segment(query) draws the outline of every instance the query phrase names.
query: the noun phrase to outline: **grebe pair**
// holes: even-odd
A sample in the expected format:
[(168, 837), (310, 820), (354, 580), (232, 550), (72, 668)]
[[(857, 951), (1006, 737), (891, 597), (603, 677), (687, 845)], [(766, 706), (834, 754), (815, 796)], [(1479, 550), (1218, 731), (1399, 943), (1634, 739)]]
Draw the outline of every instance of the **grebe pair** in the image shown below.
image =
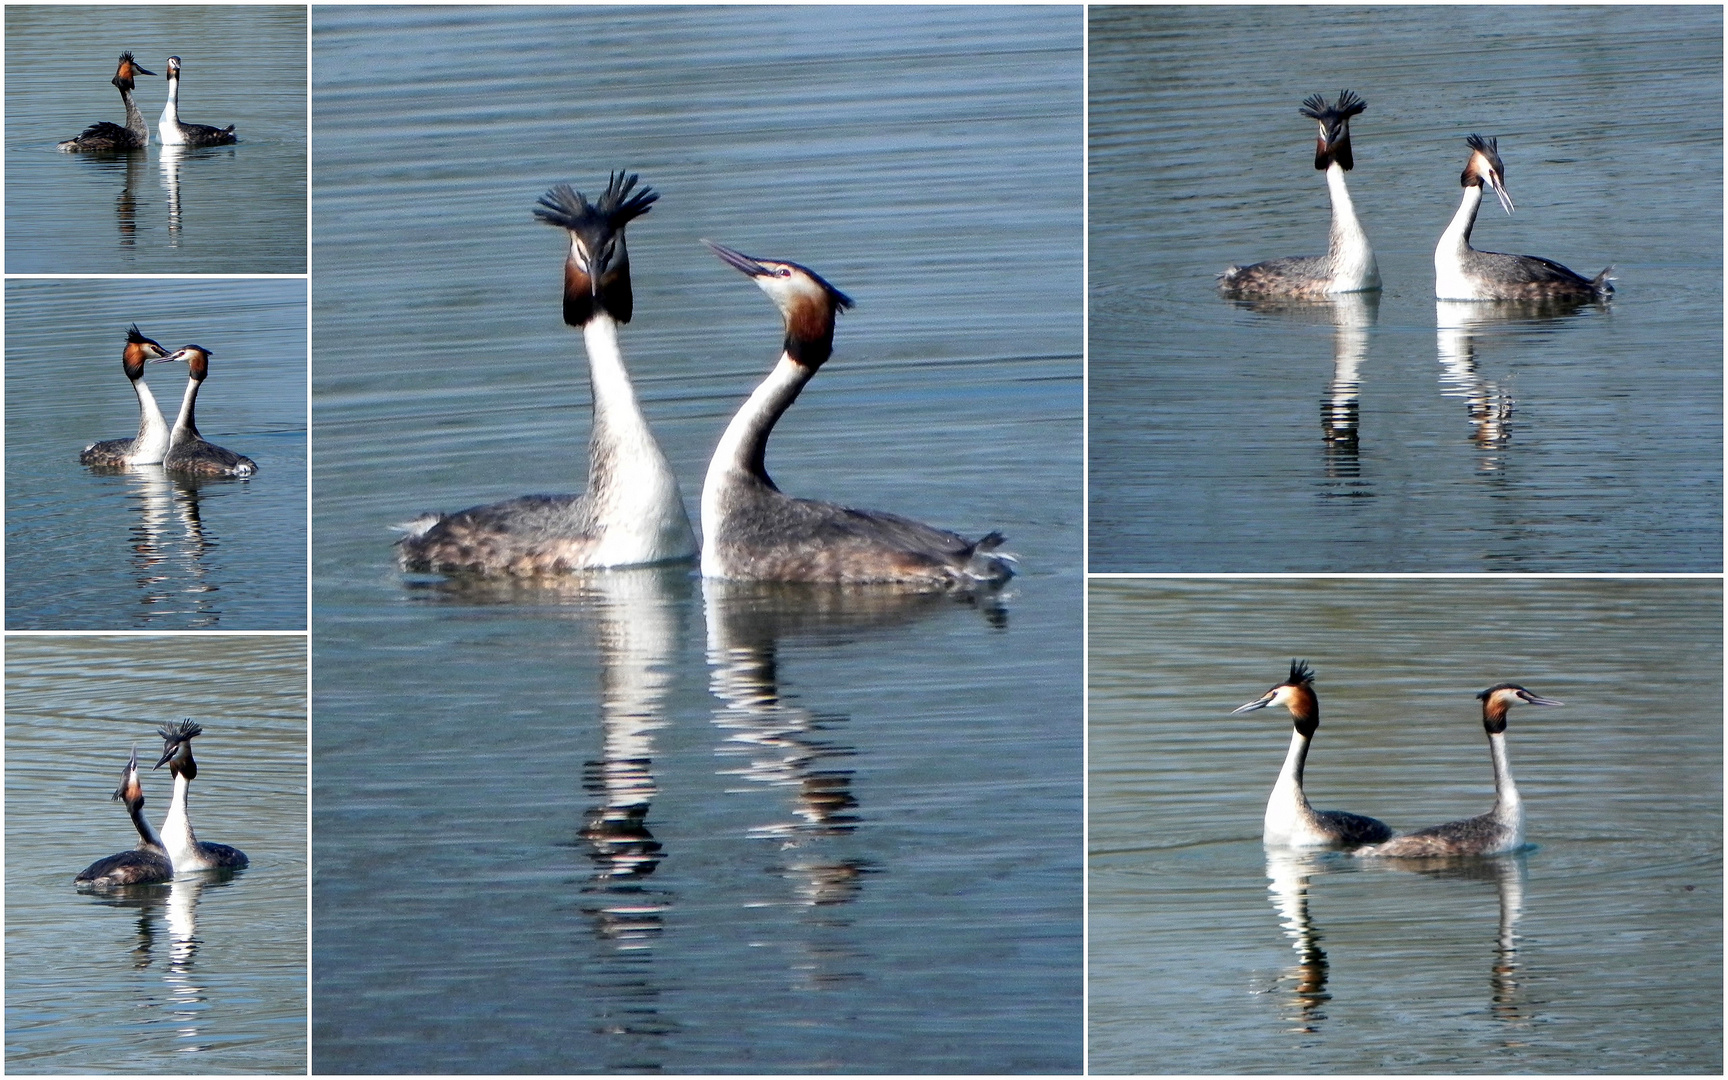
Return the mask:
[[(149, 131), (143, 116), (131, 97), (137, 75), (156, 75), (137, 63), (132, 52), (121, 53), (117, 71), (111, 82), (119, 91), (126, 110), (125, 127), (104, 121), (93, 124), (78, 136), (57, 145), (60, 151), (131, 151), (147, 148)], [(177, 105), (182, 63), (179, 57), (169, 57), (167, 72), (169, 98), (159, 123), (159, 136), (163, 145), (210, 146), (237, 142), (233, 125), (220, 129), (207, 125), (182, 123), (178, 118)]]
[[(210, 353), (198, 345), (187, 345), (171, 354), (131, 325), (123, 353), (123, 368), (137, 395), (141, 414), (139, 432), (134, 438), (102, 441), (88, 445), (80, 455), (80, 463), (89, 466), (120, 466), (162, 464), (167, 471), (202, 476), (248, 477), (257, 471), (254, 461), (203, 440), (197, 429), (194, 416), (196, 395), (207, 376)], [(144, 364), (185, 361), (189, 368), (189, 380), (177, 420), (172, 429), (168, 427), (150, 390), (143, 380)]]
[(167, 882), (178, 873), (245, 868), (250, 862), (245, 854), (230, 846), (199, 841), (192, 827), (188, 810), (190, 784), (198, 772), (191, 750), (191, 739), (203, 733), (200, 725), (188, 720), (158, 729), (166, 744), (156, 768), (168, 763), (175, 785), (168, 814), (160, 834), (143, 815), (144, 799), (135, 746), (113, 799), (123, 800), (141, 840), (136, 848), (96, 861), (77, 875), (74, 882), (94, 889)]
[[(405, 570), (526, 576), (684, 560), (698, 553), (678, 484), (641, 411), (617, 346), (617, 327), (628, 322), (633, 308), (623, 229), (659, 196), (648, 189), (629, 195), (637, 177), (616, 173), (596, 205), (564, 185), (542, 198), (536, 217), (570, 231), (564, 298), (565, 322), (583, 327), (595, 407), (588, 491), (580, 496), (533, 496), (475, 508), (450, 515), (428, 514), (404, 526), (397, 557)], [(779, 362), (730, 422), (711, 460), (703, 488), (703, 576), (744, 580), (905, 584), (942, 589), (999, 583), (1011, 575), (1010, 556), (996, 552), (1003, 538), (995, 532), (975, 542), (898, 516), (788, 497), (775, 486), (765, 471), (765, 449), (774, 425), (832, 352), (835, 317), (853, 302), (814, 272), (794, 263), (756, 259), (704, 240), (721, 260), (752, 277), (781, 311), (785, 334)]]
[(1340, 811), (1315, 811), (1303, 791), (1303, 766), (1319, 721), (1318, 699), (1312, 687), (1313, 673), (1305, 662), (1293, 660), (1288, 678), (1258, 699), (1233, 710), (1234, 715), (1281, 703), (1291, 712), (1295, 730), (1284, 766), (1267, 805), (1263, 838), (1266, 845), (1284, 847), (1351, 847), (1357, 856), (1420, 857), (1503, 854), (1524, 846), (1523, 807), (1510, 770), (1504, 742), (1508, 711), (1514, 703), (1556, 707), (1564, 703), (1538, 696), (1513, 683), (1502, 683), (1480, 692), (1484, 726), (1488, 736), (1496, 784), (1496, 803), (1487, 814), (1395, 836), (1391, 828), (1376, 819)]
[[(1247, 266), (1232, 266), (1217, 276), (1219, 288), (1227, 296), (1240, 299), (1286, 298), (1311, 299), (1382, 288), (1376, 263), (1345, 184), (1343, 173), (1353, 168), (1348, 121), (1367, 107), (1357, 95), (1346, 89), (1331, 106), (1318, 94), (1307, 99), (1299, 111), (1320, 124), (1314, 167), (1326, 173), (1333, 209), (1329, 255), (1275, 259)], [(1539, 257), (1478, 251), (1468, 245), (1486, 183), (1509, 214), (1515, 209), (1505, 187), (1505, 170), (1497, 152), (1497, 139), (1471, 134), (1466, 140), (1471, 152), (1460, 180), (1464, 190), (1461, 204), (1435, 249), (1437, 300), (1605, 301), (1613, 295), (1609, 269), (1589, 280), (1556, 262)]]

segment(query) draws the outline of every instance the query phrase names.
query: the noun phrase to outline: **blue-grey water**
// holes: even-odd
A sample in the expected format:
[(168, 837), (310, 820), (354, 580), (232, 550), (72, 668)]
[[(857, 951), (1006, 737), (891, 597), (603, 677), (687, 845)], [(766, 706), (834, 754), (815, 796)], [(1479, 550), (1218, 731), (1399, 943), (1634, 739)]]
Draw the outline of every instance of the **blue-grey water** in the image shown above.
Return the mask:
[[(1720, 1073), (1722, 1066), (1722, 593), (1720, 580), (1480, 579), (1093, 580), (1090, 613), (1090, 1069), (1099, 1073)], [(1403, 831), (1487, 812), (1495, 795), (1475, 691), (1509, 680), (1566, 705), (1512, 710), (1506, 739), (1533, 849), (1517, 856), (1415, 865), (1335, 853), (1271, 854), (1261, 846), (1263, 810), (1292, 734), (1283, 709), (1230, 714), (1286, 677), (1292, 656), (1311, 662), (1322, 712), (1304, 780), (1314, 806), (1371, 815)]]
[[(231, 636), (13, 637), (5, 647), (6, 929), (6, 1072), (13, 1074), (303, 1073), (306, 1069), (307, 895), (306, 643), (303, 635)], [(198, 873), (170, 883), (92, 895), (74, 890), (73, 877), (89, 863), (135, 846), (138, 838), (121, 804), (110, 799), (134, 744), (144, 770), (145, 816), (160, 825), (173, 789), (166, 770), (150, 771), (163, 746), (156, 727), (190, 716), (202, 724), (190, 810), (199, 839), (232, 845), (247, 853), (251, 866), (228, 877)]]
[[(307, 11), (304, 5), (8, 5), (5, 11), (6, 91), (6, 272), (11, 273), (303, 273), (306, 269), (307, 173)], [(138, 76), (133, 95), (152, 133), (148, 150), (123, 154), (64, 153), (55, 147), (100, 120), (123, 125), (125, 110), (111, 81), (120, 52), (129, 50), (153, 76)], [(236, 127), (237, 144), (209, 148), (163, 148), (156, 133), (166, 99), (166, 58), (172, 54), (183, 60), (179, 114), (183, 122)]]
[[(1722, 564), (1722, 13), (1719, 7), (1155, 7), (1090, 9), (1090, 568), (1094, 571), (1718, 571)], [(1434, 302), (1432, 248), (1458, 204), (1467, 133), (1497, 135), (1517, 213), (1485, 205), (1472, 238), (1477, 248), (1548, 256), (1590, 276), (1613, 263), (1619, 292), (1610, 308), (1546, 317)], [(1219, 298), (1213, 276), (1230, 264), (1325, 252), (1329, 212), (1324, 179), (1311, 167), (1315, 125), (1296, 111), (1305, 96), (1353, 88), (1369, 105), (1352, 123), (1355, 166), (1348, 182), (1386, 284), (1376, 303), (1256, 307)]]
[[(1081, 1066), (1080, 407), (1082, 296), (1082, 19), (1078, 8), (330, 8), (314, 11), (315, 788), (313, 1065), (319, 1072), (1074, 1072)], [(559, 314), (565, 235), (530, 218), (536, 198), (561, 181), (594, 195), (616, 167), (637, 170), (664, 198), (628, 230), (637, 311), (622, 340), (645, 410), (695, 509), (707, 458), (727, 419), (776, 358), (782, 326), (765, 296), (699, 245), (699, 237), (810, 266), (858, 301), (839, 323), (835, 354), (779, 427), (767, 463), (785, 491), (893, 511), (968, 533), (1007, 532), (1022, 573), (993, 604), (891, 592), (705, 587), (687, 567), (599, 574), (557, 585), (456, 589), (406, 579), (393, 567), (388, 526), (420, 512), (584, 485), (589, 404), (581, 341)]]
[[(11, 280), (6, 283), (6, 627), (10, 630), (305, 629), (307, 604), (306, 282), (298, 278), (177, 280), (117, 279)], [(259, 471), (248, 479), (201, 479), (168, 474), (158, 465), (118, 470), (85, 468), (78, 454), (93, 441), (132, 437), (138, 430), (139, 404), (120, 364), (129, 324), (169, 349), (196, 342), (211, 351), (210, 372), (197, 398), (197, 423), (205, 439), (254, 459)], [(185, 363), (147, 365), (145, 377), (169, 425), (177, 415), (188, 378)]]

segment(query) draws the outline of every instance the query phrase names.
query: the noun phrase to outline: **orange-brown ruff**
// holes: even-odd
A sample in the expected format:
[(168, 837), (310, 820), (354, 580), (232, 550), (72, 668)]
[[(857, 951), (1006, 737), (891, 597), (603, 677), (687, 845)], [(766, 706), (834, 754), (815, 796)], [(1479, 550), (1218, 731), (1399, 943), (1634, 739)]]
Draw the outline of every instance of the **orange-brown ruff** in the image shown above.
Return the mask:
[(126, 125), (122, 126), (104, 121), (89, 126), (77, 137), (57, 144), (57, 149), (70, 152), (83, 151), (133, 151), (147, 148), (150, 134), (142, 114), (132, 99), (135, 75), (155, 75), (137, 64), (130, 51), (120, 54), (117, 70), (111, 82), (120, 93), (126, 112)]
[(811, 270), (793, 263), (756, 259), (709, 241), (703, 241), (723, 261), (751, 277), (774, 300), (784, 319), (785, 338), (779, 362), (732, 419), (710, 462), (702, 495), (703, 544), (702, 565), (704, 577), (740, 580), (866, 584), (889, 583), (939, 589), (1000, 585), (1012, 575), (1012, 557), (997, 550), (1005, 539), (995, 531), (976, 541), (896, 515), (789, 497), (777, 488), (765, 470), (766, 443), (774, 425), (832, 352), (835, 316), (853, 302)]
[(80, 463), (86, 466), (119, 467), (160, 463), (169, 446), (170, 431), (150, 390), (143, 380), (145, 362), (164, 361), (169, 355), (157, 342), (142, 335), (135, 323), (129, 329), (123, 352), (123, 369), (139, 400), (140, 423), (137, 435), (131, 438), (100, 441), (89, 445), (81, 452)]
[(168, 361), (185, 360), (189, 367), (189, 380), (179, 415), (172, 431), (169, 449), (163, 460), (164, 468), (170, 472), (196, 476), (246, 478), (257, 472), (257, 466), (252, 460), (204, 440), (198, 432), (194, 417), (196, 397), (203, 382), (208, 377), (208, 364), (211, 354), (200, 346), (186, 345), (167, 358)]

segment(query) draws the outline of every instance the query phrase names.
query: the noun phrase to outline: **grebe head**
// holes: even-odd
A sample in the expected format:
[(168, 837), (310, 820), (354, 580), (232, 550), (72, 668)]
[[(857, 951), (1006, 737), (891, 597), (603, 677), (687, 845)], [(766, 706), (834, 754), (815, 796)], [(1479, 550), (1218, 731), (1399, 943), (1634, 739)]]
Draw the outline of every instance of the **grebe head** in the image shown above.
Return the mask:
[(1507, 725), (1507, 713), (1511, 705), (1521, 703), (1544, 706), (1561, 706), (1563, 702), (1538, 696), (1515, 684), (1502, 683), (1480, 692), (1476, 695), (1483, 703), (1483, 724), (1489, 734), (1504, 733)]
[(191, 752), (191, 740), (202, 733), (202, 727), (188, 718), (177, 725), (166, 725), (158, 729), (165, 742), (164, 752), (154, 768), (159, 768), (164, 764), (170, 764), (171, 773), (177, 777), (182, 775), (189, 781), (196, 778), (197, 768)]
[(135, 323), (128, 328), (127, 343), (123, 351), (123, 366), (128, 378), (134, 381), (142, 377), (145, 362), (160, 362), (168, 359), (168, 354), (159, 343), (142, 335)]
[(1323, 95), (1315, 94), (1306, 99), (1299, 111), (1318, 122), (1319, 130), (1316, 147), (1315, 168), (1323, 171), (1334, 161), (1347, 171), (1354, 169), (1349, 132), (1349, 118), (1366, 110), (1366, 103), (1350, 90), (1342, 90), (1335, 104), (1328, 105)]
[(1513, 202), (1505, 187), (1505, 170), (1497, 151), (1497, 137), (1487, 138), (1474, 134), (1467, 137), (1467, 143), (1472, 152), (1460, 179), (1461, 187), (1486, 184), (1497, 196), (1505, 211), (1510, 215), (1514, 209)]
[(152, 76), (156, 74), (143, 68), (136, 62), (132, 53), (128, 51), (120, 54), (116, 75), (111, 79), (111, 83), (123, 92), (130, 92), (134, 87), (134, 78), (138, 75), (148, 75)]
[(188, 363), (190, 376), (194, 381), (202, 382), (207, 376), (209, 360), (212, 354), (207, 350), (194, 344), (187, 344), (171, 354), (162, 357), (152, 362), (165, 362), (184, 361)]
[(785, 351), (797, 362), (811, 369), (818, 368), (831, 354), (835, 318), (838, 312), (853, 307), (853, 301), (813, 271), (791, 262), (756, 259), (704, 238), (703, 243), (724, 262), (751, 277), (774, 302), (782, 314), (786, 331)]
[(628, 323), (634, 311), (624, 227), (648, 211), (660, 195), (646, 186), (631, 194), (639, 176), (618, 171), (610, 174), (608, 187), (594, 204), (568, 184), (559, 184), (541, 198), (533, 213), (541, 221), (567, 229), (572, 243), (566, 265), (564, 316), (569, 325), (584, 325), (600, 310), (621, 323)]
[(1287, 680), (1273, 687), (1260, 698), (1245, 704), (1232, 711), (1232, 715), (1253, 711), (1275, 704), (1283, 705), (1289, 710), (1297, 730), (1309, 738), (1317, 730), (1319, 710), (1317, 696), (1312, 688), (1313, 672), (1305, 661), (1293, 659)]
[(170, 79), (176, 79), (180, 77), (181, 59), (176, 56), (170, 56), (167, 60), (167, 72), (166, 77)]
[(120, 785), (113, 793), (112, 799), (125, 801), (129, 807), (143, 801), (142, 787), (138, 772), (136, 747), (134, 743), (129, 762), (122, 774)]

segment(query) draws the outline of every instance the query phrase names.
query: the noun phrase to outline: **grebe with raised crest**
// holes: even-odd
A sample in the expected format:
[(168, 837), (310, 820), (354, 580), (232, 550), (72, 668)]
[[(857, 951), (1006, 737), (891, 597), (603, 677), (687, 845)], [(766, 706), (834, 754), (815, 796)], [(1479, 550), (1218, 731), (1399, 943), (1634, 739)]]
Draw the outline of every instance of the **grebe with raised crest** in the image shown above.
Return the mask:
[(58, 143), (57, 149), (63, 151), (131, 151), (147, 148), (150, 134), (144, 118), (131, 96), (137, 75), (155, 75), (136, 62), (131, 51), (120, 53), (117, 71), (111, 82), (119, 91), (126, 111), (126, 122), (124, 126), (105, 121), (98, 122), (89, 126), (78, 137)]
[(132, 438), (108, 440), (92, 443), (82, 451), (79, 460), (82, 465), (116, 467), (135, 465), (159, 464), (167, 451), (170, 441), (170, 430), (147, 384), (142, 380), (146, 362), (163, 362), (171, 357), (157, 342), (142, 335), (135, 323), (129, 327), (123, 354), (123, 369), (138, 399), (140, 414), (138, 434)]
[(180, 872), (243, 868), (249, 865), (249, 858), (242, 852), (227, 845), (198, 841), (189, 818), (189, 788), (198, 771), (191, 749), (191, 740), (202, 733), (203, 727), (188, 719), (177, 725), (165, 725), (158, 730), (165, 742), (164, 753), (155, 768), (168, 764), (174, 780), (174, 790), (169, 810), (161, 831), (163, 842), (173, 866)]

